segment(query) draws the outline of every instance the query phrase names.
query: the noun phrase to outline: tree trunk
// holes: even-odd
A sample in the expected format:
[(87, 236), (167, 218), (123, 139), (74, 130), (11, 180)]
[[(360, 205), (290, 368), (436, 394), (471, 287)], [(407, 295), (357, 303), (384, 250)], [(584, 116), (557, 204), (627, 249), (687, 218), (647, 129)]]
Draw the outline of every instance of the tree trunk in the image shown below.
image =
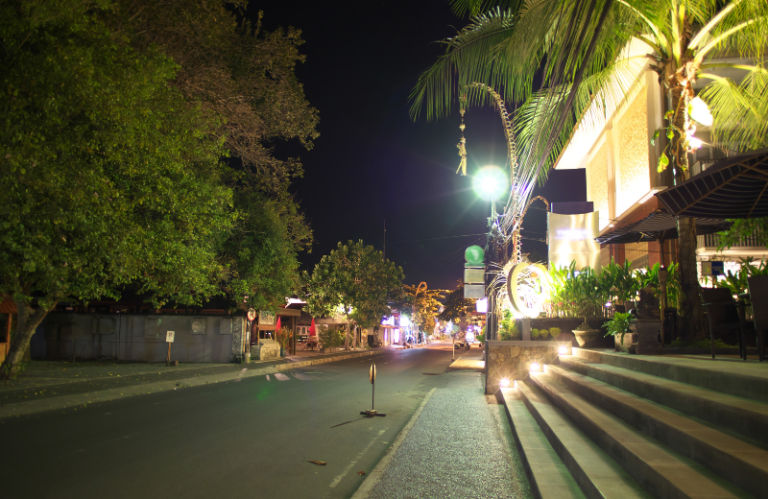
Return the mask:
[(684, 217), (678, 217), (679, 247), (679, 259), (680, 291), (679, 302), (681, 319), (681, 338), (688, 340), (705, 336), (706, 330), (704, 322), (697, 268), (696, 251), (697, 242), (695, 231), (695, 219)]
[(41, 306), (35, 310), (28, 307), (26, 303), (22, 301), (14, 300), (16, 304), (18, 315), (16, 332), (10, 345), (10, 348), (6, 357), (0, 368), (0, 379), (13, 379), (20, 371), (22, 358), (30, 343), (32, 337), (36, 329), (48, 313), (55, 307), (58, 300), (53, 300), (48, 303), (48, 307)]
[[(705, 328), (698, 276), (696, 254), (697, 242), (695, 228), (695, 219), (684, 217), (677, 217), (679, 239), (678, 252), (681, 293), (679, 299), (679, 312), (682, 318), (681, 325), (681, 337), (688, 340), (703, 336), (705, 332)], [(690, 77), (683, 83), (672, 86), (671, 91), (672, 110), (675, 112), (673, 122), (676, 128), (671, 146), (672, 158), (671, 164), (674, 168), (675, 181), (676, 185), (686, 180), (689, 174), (688, 155), (688, 141), (685, 132), (689, 127), (689, 120), (687, 111), (688, 103), (693, 94)], [(672, 76), (677, 83), (681, 75), (677, 71)]]

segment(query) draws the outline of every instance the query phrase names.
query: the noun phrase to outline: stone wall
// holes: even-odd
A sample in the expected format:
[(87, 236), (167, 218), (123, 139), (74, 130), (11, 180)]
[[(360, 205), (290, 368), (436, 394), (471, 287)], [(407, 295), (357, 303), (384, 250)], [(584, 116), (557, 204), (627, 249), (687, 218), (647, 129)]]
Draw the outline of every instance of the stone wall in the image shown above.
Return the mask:
[(485, 354), (486, 362), (485, 373), (487, 394), (494, 394), (499, 390), (501, 379), (507, 379), (511, 382), (516, 379), (524, 379), (529, 375), (531, 364), (537, 362), (541, 365), (554, 362), (558, 355), (559, 342), (554, 341), (486, 341), (485, 346)]
[(242, 337), (244, 330), (244, 317), (237, 315), (161, 314), (129, 314), (53, 313), (48, 315), (32, 337), (30, 347), (32, 358), (52, 360), (71, 359), (74, 355), (80, 359), (99, 359), (103, 358), (132, 361), (153, 362), (165, 362), (167, 353), (166, 331), (175, 331), (175, 339), (171, 349), (171, 359), (183, 362), (206, 362), (225, 363), (242, 354)]

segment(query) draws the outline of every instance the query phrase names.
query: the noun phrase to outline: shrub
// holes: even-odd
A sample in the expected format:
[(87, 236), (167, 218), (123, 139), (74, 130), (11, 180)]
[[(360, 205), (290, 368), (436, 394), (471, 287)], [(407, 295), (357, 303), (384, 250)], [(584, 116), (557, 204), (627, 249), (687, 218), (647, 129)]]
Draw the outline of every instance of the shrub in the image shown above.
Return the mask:
[(325, 348), (329, 348), (338, 347), (344, 342), (344, 328), (339, 326), (329, 326), (326, 328), (321, 328), (318, 334), (321, 345)]

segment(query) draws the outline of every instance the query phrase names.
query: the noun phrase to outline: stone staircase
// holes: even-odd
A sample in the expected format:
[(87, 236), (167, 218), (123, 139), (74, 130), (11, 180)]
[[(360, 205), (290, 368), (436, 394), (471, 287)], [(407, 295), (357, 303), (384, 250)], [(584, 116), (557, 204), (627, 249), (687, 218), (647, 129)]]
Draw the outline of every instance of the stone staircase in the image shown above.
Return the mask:
[(509, 418), (534, 494), (542, 498), (586, 497), (591, 498), (714, 498), (755, 497), (768, 499), (768, 366), (752, 364), (747, 366), (734, 362), (640, 356), (573, 348), (573, 355), (560, 357), (557, 362), (501, 391)]

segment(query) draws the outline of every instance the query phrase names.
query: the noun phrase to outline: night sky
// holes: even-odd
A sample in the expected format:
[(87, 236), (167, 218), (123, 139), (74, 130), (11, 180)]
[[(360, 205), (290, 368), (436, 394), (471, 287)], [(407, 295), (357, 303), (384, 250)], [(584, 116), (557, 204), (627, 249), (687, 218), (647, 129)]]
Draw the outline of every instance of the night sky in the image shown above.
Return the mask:
[[(426, 281), (430, 288), (454, 288), (463, 271), (463, 249), (472, 244), (484, 245), (489, 204), (473, 194), (470, 177), (457, 176), (460, 114), (438, 121), (410, 120), (408, 97), (419, 76), (443, 50), (435, 41), (451, 36), (467, 21), (454, 17), (447, 0), (347, 1), (332, 2), (272, 0), (250, 2), (248, 15), (253, 18), (262, 9), (266, 29), (291, 26), (300, 29), (305, 42), (300, 51), (308, 58), (296, 71), (311, 105), (320, 111), (319, 137), (310, 152), (287, 145), (277, 145), (276, 155), (300, 156), (305, 168), (304, 178), (295, 180), (292, 189), (312, 227), (315, 243), (311, 254), (300, 255), (303, 267), (309, 270), (340, 241), (361, 240), (381, 250), (386, 219), (386, 257), (404, 268), (406, 284)], [(477, 167), (489, 164), (505, 165), (506, 149), (500, 118), (493, 110), (468, 110), (465, 122), (470, 176)], [(545, 211), (533, 209), (526, 219), (524, 236), (544, 239)], [(545, 256), (546, 245), (527, 239), (523, 252), (535, 251)], [(550, 201), (568, 201), (554, 192), (547, 192)]]

